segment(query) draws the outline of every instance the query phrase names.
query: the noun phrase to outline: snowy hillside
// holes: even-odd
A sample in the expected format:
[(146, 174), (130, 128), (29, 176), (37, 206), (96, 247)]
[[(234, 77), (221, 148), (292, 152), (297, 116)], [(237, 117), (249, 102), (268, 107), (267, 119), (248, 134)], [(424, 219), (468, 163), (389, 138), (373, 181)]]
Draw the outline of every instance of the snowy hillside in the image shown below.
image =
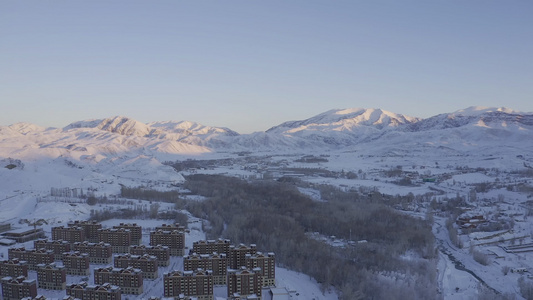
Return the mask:
[[(22, 161), (26, 166), (25, 173), (30, 168), (38, 170), (48, 165), (51, 169), (69, 166), (89, 177), (141, 177), (150, 172), (163, 177), (167, 176), (163, 170), (172, 168), (162, 165), (163, 161), (174, 161), (181, 158), (202, 155), (219, 155), (223, 153), (246, 151), (275, 153), (280, 152), (291, 153), (333, 151), (354, 151), (379, 155), (430, 154), (437, 157), (441, 155), (500, 155), (504, 153), (514, 153), (521, 154), (533, 148), (533, 114), (522, 113), (506, 108), (471, 107), (466, 109), (425, 119), (409, 117), (377, 109), (363, 109), (359, 108), (329, 111), (305, 120), (286, 122), (267, 131), (241, 135), (227, 128), (211, 127), (188, 121), (154, 122), (147, 124), (125, 117), (113, 117), (105, 119), (75, 122), (61, 129), (45, 128), (30, 123), (20, 123), (0, 127), (0, 159), (13, 159)], [(134, 161), (151, 167), (139, 169), (139, 165), (132, 165), (130, 174), (125, 176), (121, 167)]]

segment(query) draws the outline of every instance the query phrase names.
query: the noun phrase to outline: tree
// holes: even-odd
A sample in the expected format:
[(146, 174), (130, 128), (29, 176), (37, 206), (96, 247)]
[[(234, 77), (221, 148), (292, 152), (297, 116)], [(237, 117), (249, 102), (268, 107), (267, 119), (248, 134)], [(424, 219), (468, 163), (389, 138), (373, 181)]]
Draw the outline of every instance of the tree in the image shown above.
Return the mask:
[(98, 200), (97, 199), (97, 198), (93, 196), (89, 196), (87, 199), (87, 204), (91, 206), (92, 206), (96, 205)]
[(24, 219), (23, 222), (24, 222), (31, 226), (35, 226), (34, 227), (35, 230), (37, 226), (42, 226), (43, 224), (47, 224), (49, 223), (45, 220), (43, 219), (33, 220), (35, 221), (30, 221), (26, 219)]
[(150, 210), (149, 214), (150, 218), (157, 218), (158, 213), (160, 205), (158, 204), (160, 203), (154, 203), (150, 205)]
[(510, 270), (510, 267), (508, 266), (502, 266), (502, 273), (505, 275), (507, 275)]

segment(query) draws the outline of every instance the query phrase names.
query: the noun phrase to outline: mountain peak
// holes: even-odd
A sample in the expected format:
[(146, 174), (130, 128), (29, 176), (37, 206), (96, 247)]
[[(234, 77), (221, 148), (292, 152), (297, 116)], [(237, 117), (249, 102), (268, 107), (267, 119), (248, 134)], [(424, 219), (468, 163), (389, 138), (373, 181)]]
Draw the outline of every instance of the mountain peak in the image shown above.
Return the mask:
[(24, 135), (31, 132), (41, 132), (46, 130), (46, 128), (31, 123), (21, 122), (20, 122), (7, 126), (11, 129)]
[(450, 114), (451, 115), (472, 116), (477, 116), (482, 114), (496, 112), (500, 112), (510, 114), (512, 114), (523, 113), (509, 108), (503, 107), (492, 107), (476, 106), (472, 106), (464, 109), (458, 110)]
[(379, 109), (351, 108), (346, 109), (336, 109), (325, 112), (305, 120), (297, 121), (293, 121), (285, 122), (266, 131), (271, 132), (288, 131), (292, 132), (309, 129), (322, 130), (351, 131), (355, 127), (359, 127), (363, 126), (372, 127), (376, 129), (382, 129), (396, 127), (401, 125), (415, 122), (419, 120), (418, 118), (410, 117)]
[(120, 116), (116, 116), (103, 119), (93, 119), (75, 122), (70, 124), (63, 129), (66, 130), (76, 128), (93, 128), (115, 133), (123, 135), (134, 136), (144, 136), (150, 133), (150, 128), (145, 124), (135, 120), (128, 117)]
[(105, 119), (96, 127), (99, 129), (124, 135), (129, 135), (144, 136), (150, 133), (150, 127), (145, 124), (130, 118), (121, 116), (117, 116)]

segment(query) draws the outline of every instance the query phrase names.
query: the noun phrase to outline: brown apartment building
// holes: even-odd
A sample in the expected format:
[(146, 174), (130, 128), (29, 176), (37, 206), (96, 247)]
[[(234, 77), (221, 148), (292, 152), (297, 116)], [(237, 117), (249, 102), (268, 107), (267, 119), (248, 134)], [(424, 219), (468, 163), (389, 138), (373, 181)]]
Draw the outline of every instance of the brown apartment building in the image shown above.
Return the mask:
[(88, 253), (83, 253), (76, 251), (74, 252), (68, 252), (64, 253), (62, 261), (65, 268), (67, 274), (71, 275), (86, 276), (90, 276), (90, 261)]
[(176, 271), (165, 273), (163, 278), (164, 282), (164, 297), (177, 297), (180, 295), (195, 297), (199, 300), (213, 300), (214, 296), (213, 295), (214, 288), (212, 272), (210, 271), (199, 270), (195, 271)]
[(62, 258), (63, 253), (72, 251), (71, 250), (71, 245), (68, 241), (62, 240), (54, 240), (41, 239), (34, 241), (34, 248), (37, 249), (41, 249), (52, 250), (54, 254), (54, 259), (57, 260), (61, 260)]
[(247, 299), (243, 297), (253, 296), (257, 296), (261, 300), (262, 285), (261, 270), (258, 268), (252, 270), (242, 267), (237, 270), (233, 269), (228, 270), (228, 274), (227, 293), (228, 299), (234, 300), (235, 299)]
[(275, 286), (275, 254), (271, 252), (264, 254), (262, 252), (258, 252), (254, 255), (250, 254), (246, 254), (245, 259), (245, 264), (246, 268), (250, 270), (252, 269), (259, 268), (261, 269), (262, 285), (264, 287)]
[(247, 253), (248, 254), (255, 255), (257, 252), (256, 245), (252, 244), (249, 246), (243, 245), (245, 244), (241, 244), (236, 246), (232, 245), (230, 246), (229, 255), (228, 253), (229, 265), (228, 263), (229, 268), (234, 269), (240, 269), (242, 266), (246, 266), (246, 261), (245, 261)]
[(104, 229), (99, 229), (98, 231), (99, 241), (110, 244), (112, 248), (112, 253), (128, 253), (131, 242), (131, 232), (129, 229), (121, 228), (108, 228)]
[(157, 229), (154, 231), (150, 232), (150, 245), (153, 246), (158, 245), (167, 246), (170, 250), (170, 256), (183, 256), (185, 251), (185, 231), (176, 229), (170, 230)]
[(143, 293), (143, 280), (142, 271), (138, 269), (130, 268), (132, 267), (124, 268), (116, 268), (109, 266), (109, 267), (94, 269), (94, 280), (95, 284), (101, 284), (108, 283), (119, 286), (123, 294), (134, 294), (138, 295)]
[(17, 259), (22, 260), (27, 262), (28, 268), (30, 270), (37, 270), (37, 264), (49, 264), (54, 262), (54, 256), (53, 251), (49, 250), (41, 249), (33, 249), (29, 250), (22, 247), (20, 248), (12, 248), (8, 249), (8, 255), (9, 259)]
[(0, 261), (0, 278), (7, 277), (13, 277), (15, 278), (21, 276), (28, 277), (28, 267), (26, 261), (20, 260), (16, 258), (13, 259)]
[(54, 263), (49, 264), (41, 264), (37, 266), (37, 276), (38, 288), (52, 290), (66, 290), (66, 269), (62, 266), (58, 266)]
[(166, 246), (159, 245), (153, 246), (139, 245), (135, 245), (129, 247), (130, 254), (137, 255), (142, 255), (146, 254), (154, 256), (157, 258), (158, 266), (169, 266), (170, 262), (170, 249)]
[(88, 285), (87, 282), (79, 282), (81, 283), (71, 284), (66, 287), (66, 295), (71, 297), (71, 298), (83, 300), (98, 300), (102, 299), (109, 300), (121, 300), (121, 289), (117, 286), (106, 283), (99, 285)]
[(189, 255), (184, 256), (183, 264), (185, 271), (194, 271), (199, 269), (208, 270), (212, 271), (214, 285), (226, 285), (227, 272), (228, 260), (226, 254), (223, 253), (199, 254), (194, 253)]
[(85, 235), (86, 240), (90, 242), (98, 242), (98, 230), (102, 228), (102, 224), (99, 223), (95, 221), (82, 221), (76, 220), (76, 221), (69, 223), (68, 224), (69, 227), (80, 227), (84, 229)]
[(1, 279), (2, 287), (2, 298), (5, 300), (19, 300), (26, 297), (29, 297), (33, 298), (37, 296), (37, 285), (36, 280), (27, 279), (23, 275), (18, 277), (5, 277)]
[(87, 253), (89, 256), (89, 260), (91, 264), (103, 264), (107, 265), (112, 263), (112, 247), (110, 244), (102, 242), (97, 243), (93, 243), (87, 241), (79, 243), (73, 243), (73, 250), (83, 253)]
[(226, 239), (219, 239), (215, 240), (202, 240), (193, 242), (193, 248), (190, 253), (203, 254), (222, 253), (229, 254), (229, 250), (231, 245), (230, 240)]
[(142, 228), (141, 226), (136, 224), (137, 223), (130, 224), (132, 223), (120, 223), (119, 225), (113, 226), (113, 228), (118, 229), (120, 228), (129, 229), (131, 233), (131, 245), (138, 245), (142, 244)]
[(158, 278), (158, 267), (157, 258), (148, 254), (140, 255), (125, 254), (123, 255), (116, 255), (114, 258), (114, 268), (124, 268), (131, 267), (135, 269), (140, 269), (144, 278), (153, 279)]
[(64, 240), (71, 244), (78, 242), (82, 242), (86, 240), (84, 228), (76, 226), (70, 227), (60, 226), (56, 226), (58, 227), (52, 227), (52, 240)]

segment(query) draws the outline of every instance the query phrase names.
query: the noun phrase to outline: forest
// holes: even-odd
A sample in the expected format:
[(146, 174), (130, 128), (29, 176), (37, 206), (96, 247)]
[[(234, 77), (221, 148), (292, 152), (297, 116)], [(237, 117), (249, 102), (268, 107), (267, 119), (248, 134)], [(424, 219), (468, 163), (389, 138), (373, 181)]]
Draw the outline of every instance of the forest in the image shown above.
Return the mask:
[[(330, 186), (319, 186), (323, 201), (316, 201), (301, 193), (294, 182), (266, 181), (249, 182), (231, 177), (198, 174), (186, 177), (184, 187), (193, 193), (207, 197), (207, 200), (186, 202), (184, 207), (194, 215), (208, 220), (210, 225), (205, 228), (208, 238), (228, 238), (234, 243), (256, 244), (259, 250), (275, 252), (277, 263), (281, 266), (307, 274), (319, 281), (324, 289), (332, 286), (339, 290), (342, 299), (396, 299), (400, 294), (403, 299), (438, 299), (436, 260), (437, 254), (431, 229), (431, 218), (415, 218), (393, 209), (390, 204), (414, 200), (398, 196), (385, 198), (380, 193), (362, 194), (355, 192), (345, 192)], [(343, 247), (334, 247), (324, 242), (309, 237), (309, 232), (354, 241)]]

